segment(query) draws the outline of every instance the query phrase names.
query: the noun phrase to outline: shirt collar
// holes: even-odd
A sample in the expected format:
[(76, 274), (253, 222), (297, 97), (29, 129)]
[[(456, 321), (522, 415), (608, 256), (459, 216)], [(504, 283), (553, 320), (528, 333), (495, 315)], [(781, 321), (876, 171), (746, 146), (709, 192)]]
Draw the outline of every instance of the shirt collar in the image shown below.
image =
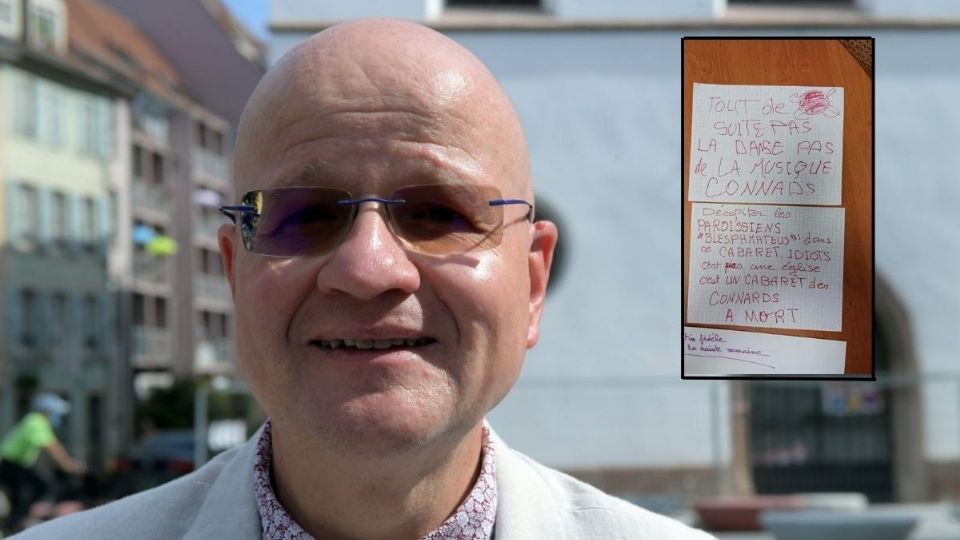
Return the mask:
[[(485, 421), (482, 430), (481, 464), (480, 473), (469, 494), (448, 519), (438, 527), (420, 540), (488, 540), (492, 537), (498, 501), (494, 444), (488, 426)], [(272, 447), (271, 422), (268, 418), (257, 442), (256, 458), (254, 464), (254, 483), (255, 497), (261, 522), (263, 540), (310, 540), (314, 539), (288, 513), (276, 497), (271, 481)]]

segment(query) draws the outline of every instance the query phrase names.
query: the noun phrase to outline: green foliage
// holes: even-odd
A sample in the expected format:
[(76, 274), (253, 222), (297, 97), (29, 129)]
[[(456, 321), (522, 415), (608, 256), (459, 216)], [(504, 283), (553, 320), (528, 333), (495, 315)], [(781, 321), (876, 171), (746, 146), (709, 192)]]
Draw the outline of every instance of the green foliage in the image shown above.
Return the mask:
[(210, 391), (208, 398), (208, 416), (210, 420), (234, 418), (246, 420), (250, 433), (265, 419), (256, 402), (250, 394), (231, 392), (219, 392), (210, 388), (210, 379), (205, 377), (194, 379), (177, 379), (171, 387), (164, 389), (155, 389), (147, 399), (138, 403), (135, 413), (138, 437), (146, 425), (151, 425), (157, 429), (164, 430), (192, 429), (194, 424), (195, 396), (200, 388), (205, 387)]
[(135, 415), (138, 432), (147, 424), (151, 424), (160, 430), (189, 429), (193, 427), (195, 393), (203, 382), (193, 379), (178, 379), (168, 388), (158, 388), (152, 391), (148, 399), (138, 402)]

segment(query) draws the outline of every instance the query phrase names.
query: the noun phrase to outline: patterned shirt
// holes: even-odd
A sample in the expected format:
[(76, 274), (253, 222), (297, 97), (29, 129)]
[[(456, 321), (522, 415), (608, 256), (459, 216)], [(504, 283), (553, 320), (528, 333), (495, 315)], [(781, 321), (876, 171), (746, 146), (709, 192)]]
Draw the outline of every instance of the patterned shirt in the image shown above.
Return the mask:
[[(450, 517), (435, 530), (425, 536), (420, 540), (492, 540), (497, 506), (497, 493), (494, 449), (488, 427), (484, 424), (482, 432), (481, 467), (477, 481), (466, 498)], [(271, 480), (272, 449), (271, 423), (268, 418), (257, 444), (257, 452), (254, 467), (255, 496), (261, 521), (263, 540), (313, 540), (313, 536), (306, 532), (288, 513), (276, 497)]]

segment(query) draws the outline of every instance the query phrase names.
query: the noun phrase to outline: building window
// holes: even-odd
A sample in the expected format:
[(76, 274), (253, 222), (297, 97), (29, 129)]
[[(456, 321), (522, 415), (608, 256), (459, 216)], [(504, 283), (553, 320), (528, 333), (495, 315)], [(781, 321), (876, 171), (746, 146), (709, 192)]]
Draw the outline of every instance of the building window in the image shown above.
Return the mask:
[(169, 122), (166, 117), (148, 114), (144, 114), (141, 119), (140, 123), (144, 132), (156, 139), (165, 142), (169, 142)]
[(223, 134), (218, 131), (213, 131), (212, 145), (212, 149), (216, 154), (220, 155), (224, 155), (223, 142)]
[(31, 3), (29, 9), (28, 29), (29, 39), (32, 46), (52, 52), (57, 50), (61, 41), (59, 33), (59, 23), (56, 12), (48, 6), (39, 5), (35, 3)]
[(109, 100), (99, 97), (89, 96), (80, 100), (80, 120), (78, 128), (81, 151), (92, 157), (107, 159), (112, 153), (113, 130), (111, 105)]
[(210, 340), (213, 338), (212, 323), (211, 325), (212, 314), (207, 311), (201, 311), (201, 324), (202, 332), (201, 339), (206, 340)]
[(198, 147), (205, 147), (206, 143), (206, 136), (207, 128), (202, 122), (198, 121), (195, 124), (196, 131), (195, 134), (196, 139), (195, 144)]
[(67, 29), (61, 4), (37, 0), (27, 3), (27, 39), (30, 45), (36, 48), (51, 52), (65, 52), (67, 43), (66, 36)]
[(759, 5), (775, 7), (787, 7), (810, 6), (848, 6), (853, 5), (854, 0), (728, 0), (728, 4), (733, 5)]
[(92, 155), (95, 151), (96, 145), (96, 107), (92, 98), (87, 97), (80, 99), (79, 103), (80, 109), (80, 122), (78, 126), (80, 135), (79, 139), (80, 143), (80, 148), (84, 153)]
[(13, 38), (18, 38), (20, 24), (18, 20), (17, 6), (14, 0), (0, 0), (0, 34)]
[(97, 234), (97, 220), (96, 201), (92, 198), (87, 197), (83, 201), (82, 239), (89, 248), (95, 246)]
[(538, 8), (542, 6), (540, 0), (447, 0), (446, 7), (477, 7), (490, 8), (513, 7), (527, 7)]
[(221, 313), (217, 315), (219, 331), (219, 335), (222, 339), (226, 339), (229, 335), (228, 328), (228, 319), (227, 314)]
[(97, 297), (93, 295), (86, 295), (83, 300), (83, 319), (82, 323), (83, 333), (83, 346), (87, 349), (95, 349), (98, 341), (97, 322), (99, 319), (99, 309)]
[(155, 326), (159, 328), (167, 328), (167, 302), (165, 298), (159, 297), (155, 297)]
[(52, 295), (51, 300), (51, 338), (54, 349), (63, 345), (68, 328), (67, 296), (61, 292), (57, 292)]
[(39, 120), (38, 131), (39, 139), (45, 144), (56, 147), (60, 146), (62, 141), (61, 132), (62, 116), (61, 112), (62, 104), (62, 100), (59, 88), (46, 84), (40, 89), (40, 98), (38, 102), (38, 116)]
[(26, 249), (35, 249), (37, 240), (37, 232), (39, 227), (38, 214), (38, 196), (36, 188), (30, 185), (21, 185), (19, 188), (19, 204), (16, 209), (20, 213), (16, 218), (19, 222), (17, 224), (20, 232), (18, 240), (21, 246)]
[(198, 248), (198, 255), (200, 262), (200, 271), (202, 274), (218, 276), (223, 275), (222, 262), (218, 252), (204, 248)]
[(34, 347), (37, 343), (37, 332), (39, 325), (38, 317), (39, 313), (37, 296), (36, 292), (30, 289), (25, 289), (20, 292), (20, 299), (21, 317), (22, 323), (20, 341), (26, 347)]
[(159, 154), (153, 153), (152, 156), (152, 166), (153, 178), (152, 178), (155, 183), (162, 183), (164, 179), (164, 169), (163, 156)]
[(12, 26), (14, 23), (11, 1), (13, 0), (0, 0), (0, 25), (5, 27)]
[(142, 148), (137, 145), (133, 145), (132, 152), (132, 159), (133, 177), (138, 180), (142, 180), (144, 177)]
[(16, 79), (14, 87), (14, 132), (19, 135), (26, 137), (35, 138), (37, 134), (37, 98), (38, 90), (36, 80), (32, 77), (28, 76)]
[(138, 293), (133, 294), (132, 308), (133, 322), (134, 326), (144, 326), (146, 318), (145, 315), (145, 300), (143, 295)]

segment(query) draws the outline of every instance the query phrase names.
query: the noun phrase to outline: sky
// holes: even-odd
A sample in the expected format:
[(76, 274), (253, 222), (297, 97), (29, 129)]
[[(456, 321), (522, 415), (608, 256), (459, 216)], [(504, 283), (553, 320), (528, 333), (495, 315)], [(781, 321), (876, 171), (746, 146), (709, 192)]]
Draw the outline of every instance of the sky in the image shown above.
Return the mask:
[(268, 40), (267, 20), (268, 16), (268, 6), (269, 0), (221, 0), (230, 10), (232, 14), (260, 39), (263, 40)]

